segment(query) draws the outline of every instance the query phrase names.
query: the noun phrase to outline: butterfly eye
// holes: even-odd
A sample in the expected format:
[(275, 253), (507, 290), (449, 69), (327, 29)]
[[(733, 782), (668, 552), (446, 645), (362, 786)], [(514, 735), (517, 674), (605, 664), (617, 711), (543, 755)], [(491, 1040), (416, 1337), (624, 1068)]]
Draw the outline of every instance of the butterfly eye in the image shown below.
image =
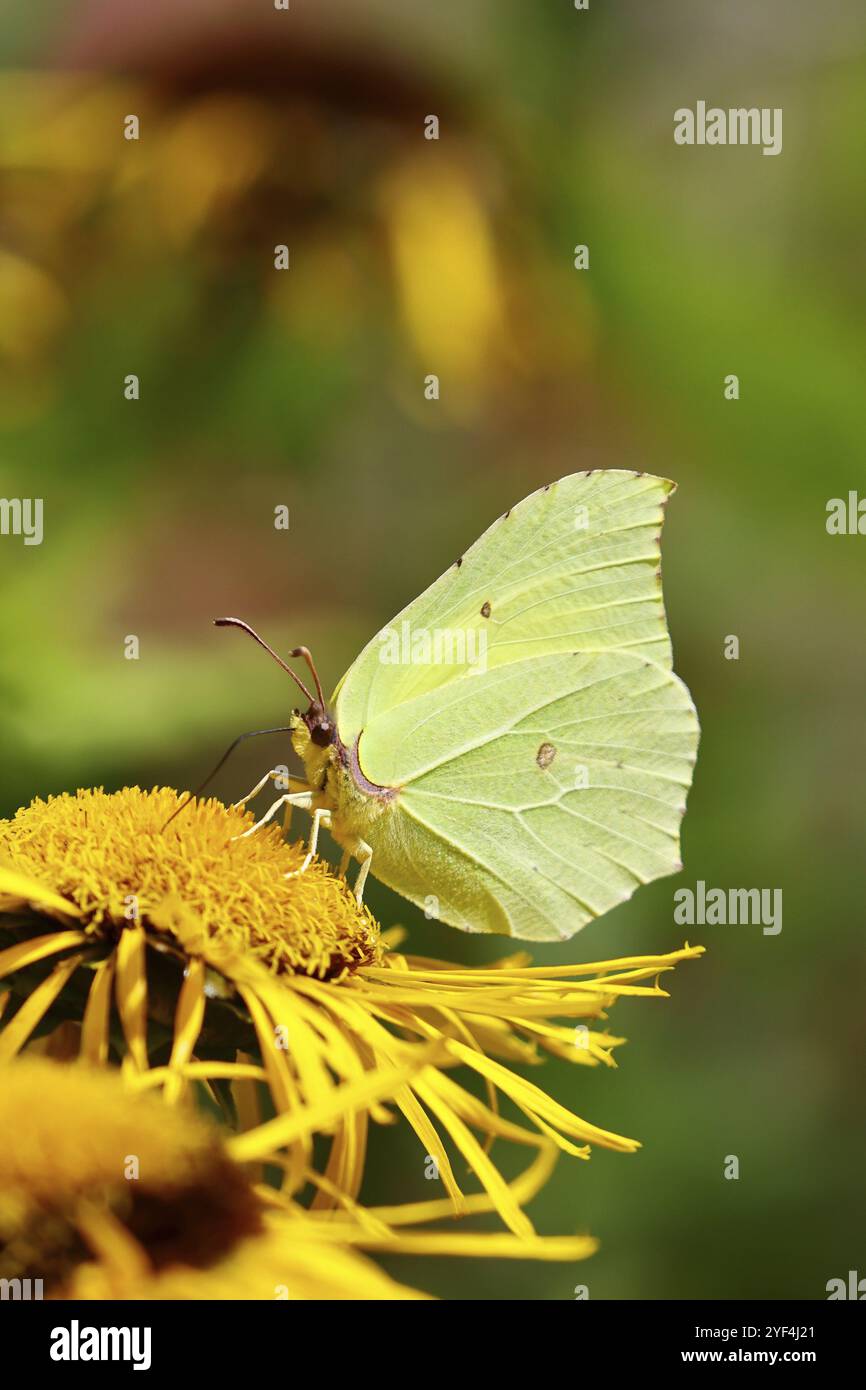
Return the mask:
[(308, 729), (312, 743), (320, 747), (326, 747), (334, 742), (335, 732), (335, 725), (320, 702), (314, 701), (308, 710), (302, 717)]

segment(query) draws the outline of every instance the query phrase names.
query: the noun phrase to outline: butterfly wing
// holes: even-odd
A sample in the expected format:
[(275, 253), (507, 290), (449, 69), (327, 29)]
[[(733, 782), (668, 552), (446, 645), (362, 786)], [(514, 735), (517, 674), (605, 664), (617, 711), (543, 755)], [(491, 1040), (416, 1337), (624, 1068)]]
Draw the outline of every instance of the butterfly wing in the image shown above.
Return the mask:
[[(450, 684), (478, 667), (481, 653), (487, 669), (553, 653), (620, 648), (641, 654), (669, 669), (673, 659), (662, 600), (659, 541), (666, 502), (675, 484), (651, 475), (613, 469), (570, 475), (534, 493), (498, 519), (458, 561), (366, 645), (339, 685), (332, 701), (342, 739), (348, 746), (375, 719), (427, 690)], [(435, 659), (438, 640), (440, 660), (425, 660), (425, 641)]]
[(362, 770), (372, 781), (401, 789), (389, 814), (378, 819), (370, 834), (375, 876), (438, 918), (464, 930), (505, 933), (528, 940), (562, 940), (631, 895), (636, 886), (679, 869), (679, 829), (696, 754), (699, 724), (687, 689), (673, 673), (631, 651), (555, 654), (509, 663), (427, 692), (370, 722), (357, 747)]
[(569, 937), (588, 921), (629, 896), (637, 886), (679, 867), (679, 828), (696, 753), (698, 724), (688, 692), (675, 675), (662, 598), (659, 544), (665, 504), (675, 484), (646, 474), (608, 470), (570, 475), (533, 494), (496, 521), (464, 556), (368, 643), (335, 692), (335, 717), (342, 742), (357, 749), (360, 770), (371, 783), (400, 789), (397, 798), (369, 830), (375, 876), (440, 919), (467, 930), (501, 932), (536, 941)]

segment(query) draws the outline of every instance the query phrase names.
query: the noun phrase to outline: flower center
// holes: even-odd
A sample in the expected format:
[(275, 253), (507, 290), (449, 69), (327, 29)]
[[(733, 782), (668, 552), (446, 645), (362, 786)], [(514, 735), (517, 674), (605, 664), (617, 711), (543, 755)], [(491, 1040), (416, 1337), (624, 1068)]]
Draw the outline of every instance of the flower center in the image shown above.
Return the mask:
[(368, 910), (358, 905), (344, 880), (318, 858), (300, 873), (306, 855), (302, 843), (286, 843), (278, 826), (267, 826), (247, 838), (237, 838), (255, 822), (251, 813), (228, 808), (216, 800), (193, 801), (166, 828), (166, 823), (184, 798), (174, 790), (126, 788), (114, 794), (89, 790), (36, 801), (0, 825), (0, 863), (75, 903), (92, 934), (113, 934), (136, 920), (173, 938), (185, 953), (194, 953), (196, 942), (255, 956), (276, 974), (298, 973), (333, 979), (383, 959), (378, 927)]

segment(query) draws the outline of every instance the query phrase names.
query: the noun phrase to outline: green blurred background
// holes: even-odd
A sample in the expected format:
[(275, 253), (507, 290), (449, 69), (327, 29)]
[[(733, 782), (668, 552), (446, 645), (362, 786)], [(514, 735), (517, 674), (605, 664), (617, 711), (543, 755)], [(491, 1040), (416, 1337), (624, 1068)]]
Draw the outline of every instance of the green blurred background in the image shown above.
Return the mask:
[[(263, 0), (1, 1), (0, 30), (0, 495), (44, 497), (44, 544), (0, 536), (0, 751), (3, 815), (34, 796), (90, 784), (194, 784), (237, 732), (281, 722), (295, 700), (283, 676), (250, 642), (210, 627), (214, 615), (239, 613), (279, 644), (308, 643), (331, 687), (369, 635), (445, 568), (496, 516), (539, 484), (584, 466), (638, 467), (678, 481), (665, 532), (665, 592), (677, 663), (700, 710), (704, 737), (684, 832), (685, 873), (650, 887), (567, 946), (536, 950), (549, 963), (671, 949), (689, 935), (708, 955), (668, 976), (672, 999), (618, 1004), (610, 1026), (630, 1039), (614, 1072), (547, 1063), (545, 1085), (592, 1121), (643, 1140), (636, 1157), (597, 1152), (589, 1165), (563, 1159), (532, 1213), (542, 1231), (591, 1229), (603, 1249), (581, 1266), (397, 1261), (400, 1276), (451, 1298), (570, 1298), (579, 1283), (595, 1298), (824, 1298), (827, 1279), (866, 1269), (862, 1194), (864, 627), (864, 538), (826, 534), (826, 501), (863, 489), (866, 11), (849, 1), (612, 0), (578, 13), (569, 0), (293, 2), (287, 14)], [(674, 146), (673, 110), (696, 103), (784, 108), (784, 152)], [(675, 926), (673, 891), (694, 883), (784, 890), (784, 928)], [(504, 943), (463, 939), (374, 884), (368, 898), (384, 924), (406, 923), (410, 948), (466, 962), (495, 959)], [(367, 1195), (388, 1202), (431, 1195), (416, 1141), (391, 1131), (376, 1138)], [(224, 769), (215, 790), (231, 800), (287, 753), (280, 741), (259, 740)], [(290, 246), (291, 270), (274, 271), (275, 244)], [(440, 375), (441, 400), (424, 400), (424, 377)], [(142, 122), (138, 143), (121, 138), (128, 113)], [(575, 244), (590, 246), (590, 270), (573, 269)], [(140, 400), (123, 399), (126, 374), (140, 376)], [(441, 119), (439, 142), (422, 138), (427, 114)], [(740, 400), (723, 398), (726, 374), (739, 374)], [(277, 505), (290, 507), (290, 530), (273, 528)], [(740, 660), (724, 659), (727, 635), (740, 637)], [(140, 638), (140, 660), (123, 658), (129, 634)], [(722, 1176), (730, 1154), (740, 1157), (739, 1181)]]

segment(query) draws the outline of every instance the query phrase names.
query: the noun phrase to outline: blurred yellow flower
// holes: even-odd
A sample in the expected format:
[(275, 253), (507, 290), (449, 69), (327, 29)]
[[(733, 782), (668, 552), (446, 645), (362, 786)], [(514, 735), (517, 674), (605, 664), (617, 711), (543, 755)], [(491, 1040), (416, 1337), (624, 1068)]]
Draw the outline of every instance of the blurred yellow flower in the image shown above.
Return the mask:
[(458, 389), (471, 391), (484, 378), (491, 350), (501, 349), (504, 321), (501, 283), (486, 213), (468, 173), (456, 163), (428, 151), (424, 157), (403, 163), (384, 180), (381, 197), (403, 317), (419, 358), (427, 370), (454, 379)]
[(273, 1213), (227, 1154), (217, 1128), (189, 1108), (167, 1108), (152, 1097), (130, 1094), (116, 1074), (79, 1065), (63, 1065), (40, 1059), (22, 1059), (0, 1068), (0, 1277), (51, 1298), (216, 1299), (400, 1299), (424, 1297), (396, 1282), (336, 1237), (323, 1244), (315, 1221), (301, 1212)]

